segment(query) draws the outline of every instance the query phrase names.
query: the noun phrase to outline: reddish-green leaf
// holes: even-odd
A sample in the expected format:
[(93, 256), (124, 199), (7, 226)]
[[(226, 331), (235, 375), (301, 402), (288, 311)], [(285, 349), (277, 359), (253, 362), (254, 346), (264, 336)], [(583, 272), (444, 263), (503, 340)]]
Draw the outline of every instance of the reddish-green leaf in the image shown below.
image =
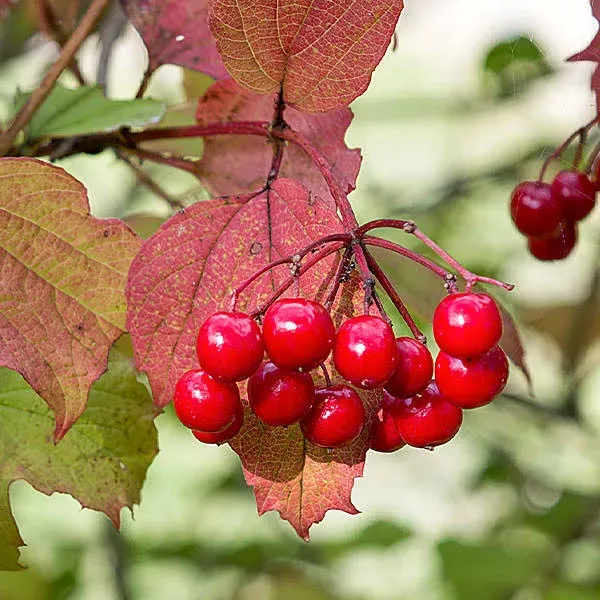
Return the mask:
[[(569, 58), (568, 61), (589, 61), (598, 63), (598, 65), (592, 76), (591, 83), (591, 87), (596, 95), (597, 103), (597, 110), (600, 111), (600, 31), (598, 31), (593, 39), (587, 47)], [(590, 0), (592, 12), (595, 19), (600, 22), (600, 3), (596, 2), (596, 0)]]
[(60, 439), (85, 409), (90, 386), (105, 369), (110, 346), (123, 330), (125, 323), (125, 285), (128, 268), (140, 245), (136, 235), (120, 221), (113, 219), (99, 220), (90, 215), (86, 191), (83, 185), (61, 169), (33, 159), (1, 159), (0, 168), (0, 364), (18, 371), (52, 408), (56, 419), (55, 438)]
[(23, 545), (11, 513), (8, 494), (9, 485), (13, 480), (23, 479), (45, 494), (56, 492), (69, 493), (86, 507), (104, 512), (118, 528), (121, 508), (131, 507), (140, 501), (140, 491), (148, 467), (157, 453), (157, 433), (153, 422), (156, 412), (146, 388), (137, 381), (130, 354), (132, 349), (125, 338), (118, 341), (111, 353), (108, 370), (91, 388), (89, 403), (84, 414), (56, 446), (52, 438), (53, 420), (52, 414), (41, 399), (16, 372), (0, 367), (0, 451), (2, 458), (0, 469), (0, 570), (18, 569), (18, 547)]
[[(139, 368), (148, 374), (156, 402), (162, 406), (171, 400), (175, 383), (184, 371), (197, 366), (194, 344), (198, 327), (209, 314), (226, 306), (230, 290), (272, 259), (290, 255), (315, 239), (342, 229), (334, 205), (314, 196), (294, 180), (280, 179), (275, 182), (270, 193), (264, 192), (242, 203), (233, 198), (200, 202), (174, 216), (147, 241), (132, 265), (128, 286), (129, 326)], [(286, 429), (263, 426), (249, 412), (243, 428), (232, 445), (241, 458), (247, 482), (254, 487), (259, 513), (275, 509), (306, 539), (310, 525), (321, 520), (328, 510), (337, 509), (355, 513), (350, 497), (354, 478), (361, 475), (367, 446), (366, 434), (347, 448), (329, 453), (305, 443), (297, 425)], [(338, 259), (326, 260), (300, 279), (300, 294), (322, 300), (329, 288)], [(240, 297), (239, 308), (250, 310), (271, 293), (273, 288), (289, 276), (289, 268), (282, 266), (262, 278)], [(336, 319), (347, 318), (363, 303), (362, 286), (354, 281), (343, 286), (341, 303), (336, 310)], [(366, 394), (362, 397), (371, 410), (377, 394)]]
[(242, 86), (259, 93), (272, 93), (283, 89), (284, 100), (310, 112), (321, 112), (344, 107), (365, 91), (369, 84), (372, 72), (385, 53), (403, 6), (402, 0), (349, 0), (342, 2), (322, 0), (211, 0), (209, 20), (211, 28), (228, 71)]
[(164, 64), (173, 64), (199, 71), (218, 79), (226, 76), (226, 71), (208, 26), (208, 0), (122, 0), (123, 5), (131, 21), (142, 37), (148, 51), (150, 72)]
[[(273, 156), (273, 146), (266, 140), (250, 136), (216, 136), (205, 139), (203, 156), (198, 165), (201, 177), (209, 189), (216, 195), (245, 193), (262, 186), (269, 172)], [(329, 161), (333, 173), (343, 190), (349, 192), (354, 189), (361, 161), (360, 150), (349, 150), (344, 141), (344, 136), (353, 116), (349, 108), (344, 108), (326, 115), (312, 115), (288, 106), (284, 115), (287, 122), (292, 128), (307, 137), (310, 141)], [(199, 102), (196, 115), (199, 124), (232, 121), (272, 121), (276, 94), (260, 95), (242, 88), (232, 79), (214, 83)], [(324, 198), (329, 197), (329, 191), (320, 173), (304, 151), (290, 144), (285, 150), (279, 175), (300, 181), (315, 194)]]

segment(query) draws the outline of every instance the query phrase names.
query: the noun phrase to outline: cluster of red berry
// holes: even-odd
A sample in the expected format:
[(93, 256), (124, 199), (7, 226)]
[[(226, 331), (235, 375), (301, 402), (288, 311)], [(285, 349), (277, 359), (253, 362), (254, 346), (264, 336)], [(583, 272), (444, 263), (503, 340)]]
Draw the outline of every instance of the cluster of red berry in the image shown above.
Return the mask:
[[(407, 444), (419, 447), (435, 446), (446, 442), (456, 434), (462, 422), (462, 408), (473, 408), (489, 403), (504, 387), (508, 374), (508, 361), (498, 345), (502, 332), (502, 319), (496, 303), (489, 295), (471, 293), (454, 293), (442, 300), (435, 311), (433, 323), (434, 335), (441, 349), (434, 366), (430, 351), (420, 341), (407, 337), (396, 338), (390, 325), (379, 316), (363, 315), (347, 319), (336, 332), (331, 316), (320, 303), (300, 298), (277, 299), (266, 311), (261, 329), (249, 315), (239, 312), (218, 312), (209, 317), (199, 329), (196, 347), (200, 368), (186, 372), (176, 384), (174, 404), (177, 417), (203, 443), (221, 443), (231, 439), (241, 430), (244, 414), (237, 383), (246, 379), (249, 407), (261, 421), (270, 426), (288, 426), (298, 422), (305, 437), (312, 444), (327, 448), (341, 447), (357, 438), (365, 426), (366, 414), (361, 398), (354, 388), (369, 389), (384, 387), (384, 399), (370, 427), (370, 446), (376, 451), (391, 452)], [(336, 371), (351, 385), (341, 384), (315, 387), (310, 371), (320, 366), (329, 380), (324, 363), (332, 352)], [(269, 360), (263, 363), (265, 351)]]
[(514, 190), (511, 197), (511, 216), (516, 228), (528, 238), (528, 247), (531, 254), (542, 261), (557, 260), (567, 257), (573, 249), (577, 240), (577, 223), (586, 217), (594, 207), (597, 188), (586, 174), (574, 169), (567, 169), (558, 173), (550, 184), (540, 181), (521, 182)]

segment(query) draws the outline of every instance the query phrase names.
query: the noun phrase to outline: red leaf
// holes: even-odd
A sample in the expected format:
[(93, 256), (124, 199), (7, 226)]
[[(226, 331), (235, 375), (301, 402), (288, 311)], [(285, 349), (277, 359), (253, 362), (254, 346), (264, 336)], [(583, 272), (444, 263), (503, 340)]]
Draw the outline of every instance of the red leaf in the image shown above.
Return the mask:
[(85, 187), (61, 169), (33, 159), (1, 159), (0, 165), (0, 364), (18, 371), (52, 408), (56, 418), (55, 439), (60, 439), (83, 412), (91, 385), (106, 368), (109, 348), (124, 329), (125, 315), (124, 292), (127, 270), (139, 247), (139, 240), (122, 222), (115, 219), (100, 220), (90, 216)]
[[(198, 165), (203, 182), (216, 195), (246, 193), (263, 185), (269, 172), (273, 155), (272, 147), (263, 139), (247, 136), (220, 136), (204, 139), (204, 154)], [(285, 119), (292, 128), (307, 137), (310, 141), (329, 161), (333, 173), (343, 190), (348, 193), (354, 189), (361, 162), (361, 155), (358, 149), (351, 150), (345, 145), (344, 136), (353, 116), (349, 108), (344, 108), (326, 115), (311, 115), (288, 106), (285, 111)], [(261, 95), (242, 89), (233, 79), (215, 82), (199, 102), (196, 117), (200, 125), (229, 121), (272, 121), (276, 94)], [(285, 150), (280, 175), (300, 181), (316, 195), (325, 198), (330, 197), (329, 191), (321, 175), (304, 151), (290, 144)]]
[[(569, 58), (568, 61), (589, 61), (598, 63), (598, 68), (593, 72), (591, 83), (591, 89), (596, 93), (597, 110), (600, 110), (600, 30), (587, 47)], [(600, 21), (600, 3), (595, 0), (590, 0), (592, 13), (596, 20)]]
[[(156, 403), (162, 407), (170, 402), (176, 381), (184, 372), (197, 364), (194, 349), (196, 332), (205, 318), (226, 304), (230, 290), (271, 260), (287, 256), (319, 237), (342, 230), (335, 207), (314, 196), (305, 188), (293, 180), (282, 179), (275, 182), (271, 191), (261, 193), (242, 204), (234, 197), (197, 203), (173, 216), (143, 245), (130, 270), (128, 286), (128, 326), (136, 353), (137, 366), (148, 374)], [(289, 277), (289, 269), (281, 266), (272, 277), (264, 276), (242, 296), (240, 305), (253, 307), (268, 296), (274, 285)], [(332, 265), (329, 259), (301, 279), (303, 293), (311, 297), (317, 293)]]
[(217, 79), (227, 76), (226, 71), (208, 26), (208, 0), (122, 0), (125, 11), (143, 39), (148, 51), (150, 72), (164, 64), (173, 64), (199, 71)]
[(350, 0), (343, 2), (322, 0), (212, 0), (209, 11), (210, 26), (228, 71), (242, 86), (259, 93), (272, 93), (283, 89), (285, 101), (309, 112), (321, 112), (344, 107), (365, 91), (369, 84), (372, 72), (383, 56), (389, 44), (403, 5), (402, 0)]
[[(241, 204), (233, 198), (200, 202), (174, 216), (146, 242), (131, 268), (128, 287), (129, 312), (128, 321), (138, 367), (148, 374), (157, 404), (163, 406), (171, 400), (175, 382), (184, 371), (197, 365), (194, 344), (197, 331), (202, 321), (215, 310), (226, 306), (230, 289), (271, 260), (292, 254), (313, 240), (342, 229), (333, 204), (312, 196), (308, 190), (293, 180), (281, 179), (275, 182), (270, 193), (264, 192)], [(367, 432), (346, 448), (330, 452), (305, 443), (297, 425), (286, 429), (264, 426), (248, 410), (244, 426), (231, 445), (242, 460), (246, 481), (254, 488), (259, 514), (275, 509), (307, 540), (311, 524), (321, 521), (327, 510), (336, 509), (356, 513), (350, 497), (354, 479), (362, 474), (367, 444)], [(324, 261), (300, 279), (300, 294), (322, 300), (331, 281), (337, 261), (333, 259)], [(287, 267), (280, 267), (254, 284), (241, 298), (240, 308), (252, 309), (289, 275)], [(363, 303), (362, 287), (356, 277), (344, 285), (334, 315), (336, 322), (353, 314)], [(378, 393), (360, 393), (371, 413), (379, 398)]]

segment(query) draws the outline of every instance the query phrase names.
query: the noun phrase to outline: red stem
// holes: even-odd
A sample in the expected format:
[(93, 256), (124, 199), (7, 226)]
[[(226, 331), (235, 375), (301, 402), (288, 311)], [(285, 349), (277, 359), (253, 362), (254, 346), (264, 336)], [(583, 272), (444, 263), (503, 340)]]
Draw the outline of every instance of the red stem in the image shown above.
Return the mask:
[(450, 271), (448, 271), (434, 262), (400, 245), (390, 241), (370, 236), (365, 236), (362, 241), (367, 245), (378, 247), (397, 253), (425, 267), (443, 279), (447, 285), (454, 283), (454, 287), (449, 290), (455, 292), (455, 277)]
[(350, 261), (352, 254), (352, 248), (347, 247), (338, 265), (333, 281), (333, 286), (324, 304), (326, 310), (330, 311), (336, 298), (346, 270)]
[[(492, 278), (477, 275), (465, 268), (455, 259), (421, 231), (412, 221), (408, 221), (388, 219), (382, 219), (373, 221), (364, 225), (357, 230), (357, 234), (377, 228), (389, 228), (400, 229), (408, 233), (413, 235), (431, 249), (445, 262), (458, 272), (466, 282), (466, 291), (471, 291), (472, 287), (479, 282), (497, 286), (509, 291), (513, 289), (514, 285), (505, 283)], [(417, 255), (413, 257), (409, 257), (416, 261)], [(408, 256), (404, 251), (400, 253)]]
[[(350, 234), (341, 233), (330, 235), (310, 243), (298, 252), (284, 258), (276, 260), (264, 266), (255, 272), (249, 277), (235, 288), (231, 293), (230, 310), (235, 311), (236, 306), (239, 296), (244, 290), (261, 276), (276, 267), (285, 264), (290, 264), (299, 263), (308, 254), (314, 250), (326, 244), (334, 242), (343, 242), (348, 243), (350, 240)], [(299, 272), (303, 270), (300, 267)]]
[[(599, 117), (597, 115), (585, 125), (575, 131), (557, 148), (546, 159), (543, 164), (537, 181), (543, 181), (547, 170), (551, 162), (560, 156), (576, 137), (582, 137), (582, 144), (585, 134), (586, 136), (588, 130), (592, 128), (598, 121)], [(576, 158), (576, 164), (578, 161)]]
[(262, 314), (273, 302), (289, 289), (297, 279), (299, 277), (308, 271), (322, 260), (343, 248), (345, 244), (342, 242), (333, 243), (329, 248), (322, 250), (313, 256), (306, 264), (302, 265), (296, 274), (290, 277), (275, 290), (272, 295), (251, 313), (250, 317), (255, 318)]
[(420, 330), (412, 318), (404, 303), (396, 291), (393, 285), (381, 268), (367, 250), (366, 255), (371, 269), (394, 305), (409, 328), (414, 337), (422, 343), (426, 344), (426, 337)]

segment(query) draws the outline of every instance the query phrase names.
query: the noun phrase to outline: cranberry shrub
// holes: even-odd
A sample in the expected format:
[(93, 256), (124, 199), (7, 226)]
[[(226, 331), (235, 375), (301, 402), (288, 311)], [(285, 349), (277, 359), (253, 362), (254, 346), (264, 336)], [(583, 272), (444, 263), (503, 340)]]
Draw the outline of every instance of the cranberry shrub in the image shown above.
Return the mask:
[[(347, 148), (343, 138), (353, 116), (347, 105), (367, 90), (372, 73), (391, 43), (403, 5), (401, 0), (382, 0), (349, 6), (326, 1), (122, 1), (125, 10), (147, 45), (149, 64), (135, 99), (118, 103), (87, 87), (73, 57), (101, 18), (108, 0), (94, 0), (67, 34), (51, 19), (40, 17), (40, 27), (59, 41), (63, 51), (31, 95), (19, 99), (18, 109), (0, 136), (0, 198), (5, 212), (0, 247), (3, 259), (0, 358), (5, 378), (46, 411), (43, 442), (24, 413), (20, 448), (36, 438), (39, 448), (25, 462), (18, 455), (5, 472), (6, 486), (23, 477), (43, 492), (66, 491), (86, 505), (104, 511), (118, 525), (120, 508), (137, 503), (145, 472), (158, 448), (151, 418), (171, 402), (180, 421), (200, 443), (230, 445), (240, 458), (246, 481), (254, 490), (259, 514), (275, 509), (303, 539), (331, 508), (356, 513), (351, 497), (354, 479), (361, 476), (367, 451), (394, 452), (409, 446), (431, 449), (452, 440), (462, 425), (464, 411), (488, 405), (505, 389), (510, 360), (528, 374), (515, 322), (493, 297), (498, 287), (510, 292), (512, 285), (469, 271), (410, 220), (381, 218), (359, 225), (347, 195), (355, 188), (361, 153)], [(539, 181), (520, 184), (512, 195), (510, 214), (534, 256), (543, 260), (566, 258), (576, 242), (577, 224), (594, 209), (597, 180), (597, 149), (585, 143), (597, 120), (579, 129), (550, 159), (558, 158), (572, 140), (578, 143), (574, 165), (544, 184), (545, 164)], [(65, 171), (44, 161), (81, 153), (94, 154), (109, 149), (132, 168), (143, 183), (163, 197), (174, 213), (143, 243), (123, 221), (91, 217), (85, 188)], [(143, 96), (154, 71), (167, 62), (200, 71), (216, 80), (196, 103), (195, 124), (175, 127), (152, 126), (166, 107)], [(446, 294), (429, 317), (439, 352), (435, 356), (386, 267), (402, 256), (438, 278), (437, 297)], [(142, 160), (192, 173), (214, 197), (185, 207), (140, 168)], [(15, 569), (21, 540), (12, 519), (7, 519), (0, 543), (7, 547), (0, 568)], [(98, 413), (87, 411), (96, 399), (115, 433), (112, 448), (106, 448)], [(379, 235), (388, 228), (416, 238), (424, 254)], [(203, 138), (201, 157), (176, 152), (172, 143)], [(77, 435), (90, 426), (90, 418), (98, 445), (78, 454)], [(81, 83), (74, 91), (58, 86), (57, 77), (68, 68)], [(82, 124), (77, 111), (92, 98), (100, 114)], [(59, 462), (85, 465), (80, 479), (51, 466)], [(116, 386), (120, 401), (104, 407), (100, 390)], [(154, 404), (135, 379), (135, 368), (148, 376)], [(115, 341), (127, 331), (132, 350), (124, 337), (108, 356)], [(392, 329), (402, 319), (409, 335)], [(378, 260), (381, 250), (389, 256), (385, 268)], [(53, 414), (54, 440), (46, 429)]]

